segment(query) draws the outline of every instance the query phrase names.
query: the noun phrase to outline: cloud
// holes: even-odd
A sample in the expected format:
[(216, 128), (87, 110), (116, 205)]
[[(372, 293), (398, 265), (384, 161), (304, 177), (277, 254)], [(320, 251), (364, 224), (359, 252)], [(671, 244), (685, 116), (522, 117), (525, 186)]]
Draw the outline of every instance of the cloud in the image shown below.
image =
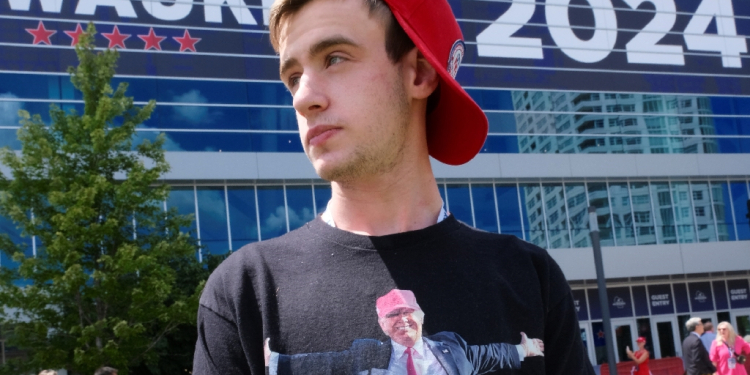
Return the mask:
[(265, 227), (271, 229), (271, 228), (282, 227), (286, 232), (286, 213), (283, 205), (277, 207), (274, 213), (271, 213), (264, 221)]
[(6, 99), (17, 99), (19, 97), (9, 92), (7, 93), (0, 93), (0, 126), (12, 126), (19, 125), (19, 120), (18, 111), (23, 108), (23, 103), (19, 101), (6, 101)]
[[(222, 117), (222, 112), (205, 106), (189, 105), (191, 106), (177, 106), (173, 107), (173, 113), (172, 120), (181, 123), (186, 123), (192, 125), (210, 125)], [(173, 96), (173, 102), (182, 103), (201, 104), (208, 103), (208, 99), (199, 92), (196, 88), (183, 94)]]
[[(153, 142), (159, 134), (158, 132), (150, 131), (137, 131), (135, 136), (133, 139), (133, 146), (137, 146), (147, 139)], [(186, 151), (180, 144), (169, 137), (169, 135), (165, 134), (166, 139), (164, 144), (163, 149), (169, 152), (174, 151)]]

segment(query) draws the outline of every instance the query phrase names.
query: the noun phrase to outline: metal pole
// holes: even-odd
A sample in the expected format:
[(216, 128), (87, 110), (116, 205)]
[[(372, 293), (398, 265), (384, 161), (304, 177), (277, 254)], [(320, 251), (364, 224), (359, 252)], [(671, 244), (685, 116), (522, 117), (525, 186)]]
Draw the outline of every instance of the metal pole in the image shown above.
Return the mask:
[(615, 358), (614, 342), (612, 336), (613, 332), (611, 322), (607, 292), (601, 251), (600, 236), (596, 211), (596, 207), (589, 206), (588, 210), (589, 216), (590, 235), (592, 241), (598, 288), (601, 311), (605, 334), (605, 338), (607, 353), (607, 361), (609, 365), (609, 375), (617, 375), (617, 368)]

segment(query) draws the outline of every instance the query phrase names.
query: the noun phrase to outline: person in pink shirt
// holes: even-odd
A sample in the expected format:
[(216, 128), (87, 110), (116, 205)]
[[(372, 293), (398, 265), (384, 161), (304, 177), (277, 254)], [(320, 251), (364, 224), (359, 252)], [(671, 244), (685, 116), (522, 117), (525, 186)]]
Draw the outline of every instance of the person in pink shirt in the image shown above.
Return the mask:
[(711, 360), (717, 369), (716, 375), (748, 375), (744, 365), (745, 358), (750, 352), (750, 345), (742, 337), (738, 336), (730, 323), (726, 322), (718, 323), (716, 340), (712, 344), (709, 355)]

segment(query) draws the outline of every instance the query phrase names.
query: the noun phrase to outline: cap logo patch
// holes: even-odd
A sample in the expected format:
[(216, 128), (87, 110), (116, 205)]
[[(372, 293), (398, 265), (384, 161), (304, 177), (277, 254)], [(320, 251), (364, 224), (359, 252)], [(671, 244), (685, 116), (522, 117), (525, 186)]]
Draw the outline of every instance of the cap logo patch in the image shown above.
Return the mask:
[(464, 42), (460, 38), (454, 42), (449, 55), (447, 69), (449, 74), (455, 79), (463, 57), (464, 56), (465, 48)]

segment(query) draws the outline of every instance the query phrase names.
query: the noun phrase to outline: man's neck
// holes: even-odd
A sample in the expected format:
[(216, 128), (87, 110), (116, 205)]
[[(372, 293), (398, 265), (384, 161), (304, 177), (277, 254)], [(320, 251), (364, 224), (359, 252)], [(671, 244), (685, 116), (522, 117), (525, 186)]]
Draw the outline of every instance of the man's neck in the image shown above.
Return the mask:
[(358, 234), (379, 236), (416, 230), (425, 228), (436, 223), (442, 206), (442, 201), (428, 159), (423, 160), (409, 167), (401, 166), (385, 174), (350, 182), (332, 182), (332, 198), (327, 208), (337, 228)]

